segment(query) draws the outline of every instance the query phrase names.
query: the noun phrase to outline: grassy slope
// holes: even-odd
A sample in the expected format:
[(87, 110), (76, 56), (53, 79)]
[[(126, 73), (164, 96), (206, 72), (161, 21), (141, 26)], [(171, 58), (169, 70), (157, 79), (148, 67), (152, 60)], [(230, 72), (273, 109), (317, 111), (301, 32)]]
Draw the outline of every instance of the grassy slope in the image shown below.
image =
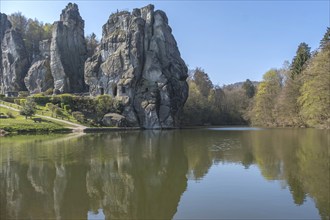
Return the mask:
[(8, 111), (9, 112), (13, 113), (12, 114), (15, 118), (0, 119), (0, 129), (2, 129), (9, 132), (44, 132), (65, 131), (69, 131), (64, 125), (56, 122), (45, 120), (43, 119), (42, 123), (36, 123), (32, 120), (28, 118), (29, 119), (25, 119), (25, 116), (21, 116), (18, 112), (13, 111), (6, 108), (0, 107), (0, 112), (5, 114), (6, 116)]

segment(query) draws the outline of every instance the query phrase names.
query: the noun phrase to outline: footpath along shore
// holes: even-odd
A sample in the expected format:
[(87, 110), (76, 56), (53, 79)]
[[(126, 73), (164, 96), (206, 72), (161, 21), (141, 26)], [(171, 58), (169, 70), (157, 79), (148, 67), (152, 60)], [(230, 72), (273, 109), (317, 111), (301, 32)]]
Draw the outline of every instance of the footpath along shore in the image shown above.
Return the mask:
[[(35, 115), (35, 116), (52, 121), (59, 122), (64, 123), (62, 124), (67, 124), (67, 127), (65, 128), (71, 129), (72, 132), (81, 132), (88, 133), (97, 132), (116, 131), (136, 130), (141, 130), (141, 128), (139, 127), (89, 127), (79, 124), (56, 118), (53, 118), (53, 117), (36, 114)], [(0, 107), (6, 108), (11, 110), (14, 111), (19, 112), (19, 110), (17, 109), (6, 105), (0, 104)]]

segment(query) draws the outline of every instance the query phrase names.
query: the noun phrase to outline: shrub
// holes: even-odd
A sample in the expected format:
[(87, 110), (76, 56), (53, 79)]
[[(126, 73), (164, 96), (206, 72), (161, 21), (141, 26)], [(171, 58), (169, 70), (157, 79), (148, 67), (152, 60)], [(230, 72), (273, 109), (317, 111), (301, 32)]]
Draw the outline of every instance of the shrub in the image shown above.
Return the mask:
[(71, 109), (71, 111), (80, 111), (87, 114), (95, 114), (95, 103), (93, 98), (89, 97), (82, 97), (76, 96), (72, 101), (72, 105), (70, 105)]
[(61, 108), (57, 107), (56, 106), (55, 111), (56, 116), (60, 116), (61, 117), (65, 116), (65, 115)]
[(0, 100), (3, 100), (5, 96), (4, 94), (0, 94)]
[(44, 95), (52, 95), (53, 93), (53, 89), (51, 88), (49, 89), (44, 92)]
[(66, 105), (64, 103), (60, 103), (61, 108), (64, 109), (64, 105)]
[(79, 122), (84, 122), (85, 121), (85, 117), (83, 113), (78, 111), (74, 111), (76, 112), (72, 112), (72, 116)]
[(55, 105), (52, 103), (46, 103), (45, 107), (46, 106), (49, 110), (52, 110), (52, 107)]
[(18, 97), (25, 98), (29, 96), (29, 92), (27, 91), (19, 91), (18, 93)]
[(22, 109), (20, 110), (20, 114), (26, 116), (26, 119), (29, 115), (30, 117), (35, 114), (36, 110), (36, 104), (30, 97), (24, 104)]
[(61, 101), (61, 103), (64, 103), (66, 105), (70, 105), (72, 104), (72, 100), (73, 100), (75, 96), (70, 94), (61, 94), (60, 96), (59, 94)]
[(47, 96), (45, 96), (41, 94), (36, 94), (31, 97), (33, 100), (35, 102), (40, 105), (44, 105), (49, 102), (50, 102), (50, 100), (51, 98)]
[(9, 118), (15, 118), (15, 117), (12, 112), (8, 111), (6, 113)]
[(22, 105), (22, 106), (26, 103), (26, 99), (20, 99), (19, 103), (20, 101), (20, 105)]
[(18, 105), (20, 105), (20, 99), (14, 99), (14, 103)]
[(64, 105), (64, 110), (68, 112), (72, 111), (71, 110), (70, 105)]
[(57, 104), (61, 103), (61, 97), (58, 95), (53, 95), (50, 100), (51, 102), (52, 103), (56, 105)]

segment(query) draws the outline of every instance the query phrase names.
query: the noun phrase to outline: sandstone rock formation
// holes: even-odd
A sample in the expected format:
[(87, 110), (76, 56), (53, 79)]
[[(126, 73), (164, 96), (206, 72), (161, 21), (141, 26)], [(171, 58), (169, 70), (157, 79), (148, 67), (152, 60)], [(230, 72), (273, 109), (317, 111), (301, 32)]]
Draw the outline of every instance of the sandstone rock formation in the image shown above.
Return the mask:
[(35, 60), (29, 70), (27, 75), (24, 80), (26, 86), (30, 93), (31, 94), (43, 92), (47, 91), (49, 89), (53, 88), (54, 82), (50, 67), (50, 40), (42, 40), (44, 41), (40, 41), (39, 46), (40, 54)]
[(4, 94), (8, 92), (17, 92), (22, 90), (26, 90), (24, 82), (24, 78), (28, 70), (29, 66), (29, 62), (24, 43), (21, 34), (11, 27), (11, 24), (8, 20), (6, 14), (0, 14), (1, 19), (0, 24), (1, 57), (0, 74), (0, 93)]
[(181, 57), (171, 29), (168, 24), (168, 19), (165, 13), (159, 10), (154, 11), (154, 5), (149, 5), (140, 9), (134, 9), (132, 13), (125, 11), (112, 14), (103, 28), (100, 50), (92, 57), (87, 60), (85, 64), (85, 81), (89, 86), (91, 95), (96, 95), (104, 93), (112, 95), (118, 99), (122, 100), (125, 105), (125, 109), (123, 113), (131, 125), (137, 126), (138, 125), (144, 128), (168, 128), (177, 127), (180, 113), (188, 95), (188, 86), (186, 82), (187, 74), (187, 68)]
[(85, 90), (84, 77), (84, 64), (86, 57), (87, 50), (84, 35), (84, 22), (79, 13), (78, 6), (75, 4), (69, 3), (62, 12), (60, 17), (60, 21), (54, 23), (53, 27), (52, 38), (50, 49), (51, 51), (50, 62), (51, 72), (54, 79), (54, 89), (59, 91), (73, 93), (82, 92)]

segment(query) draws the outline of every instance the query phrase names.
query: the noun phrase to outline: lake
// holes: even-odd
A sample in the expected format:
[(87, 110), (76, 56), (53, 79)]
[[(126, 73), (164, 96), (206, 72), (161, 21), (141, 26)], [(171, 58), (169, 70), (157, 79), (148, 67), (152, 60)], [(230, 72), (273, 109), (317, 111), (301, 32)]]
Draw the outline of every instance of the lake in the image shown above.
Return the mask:
[(329, 131), (312, 129), (274, 129), (232, 128), (207, 128), (180, 130), (150, 131), (135, 131), (87, 134), (24, 135), (0, 138), (0, 203), (1, 219), (11, 218), (36, 219), (199, 219), (257, 219), (328, 219), (330, 211), (329, 198)]

